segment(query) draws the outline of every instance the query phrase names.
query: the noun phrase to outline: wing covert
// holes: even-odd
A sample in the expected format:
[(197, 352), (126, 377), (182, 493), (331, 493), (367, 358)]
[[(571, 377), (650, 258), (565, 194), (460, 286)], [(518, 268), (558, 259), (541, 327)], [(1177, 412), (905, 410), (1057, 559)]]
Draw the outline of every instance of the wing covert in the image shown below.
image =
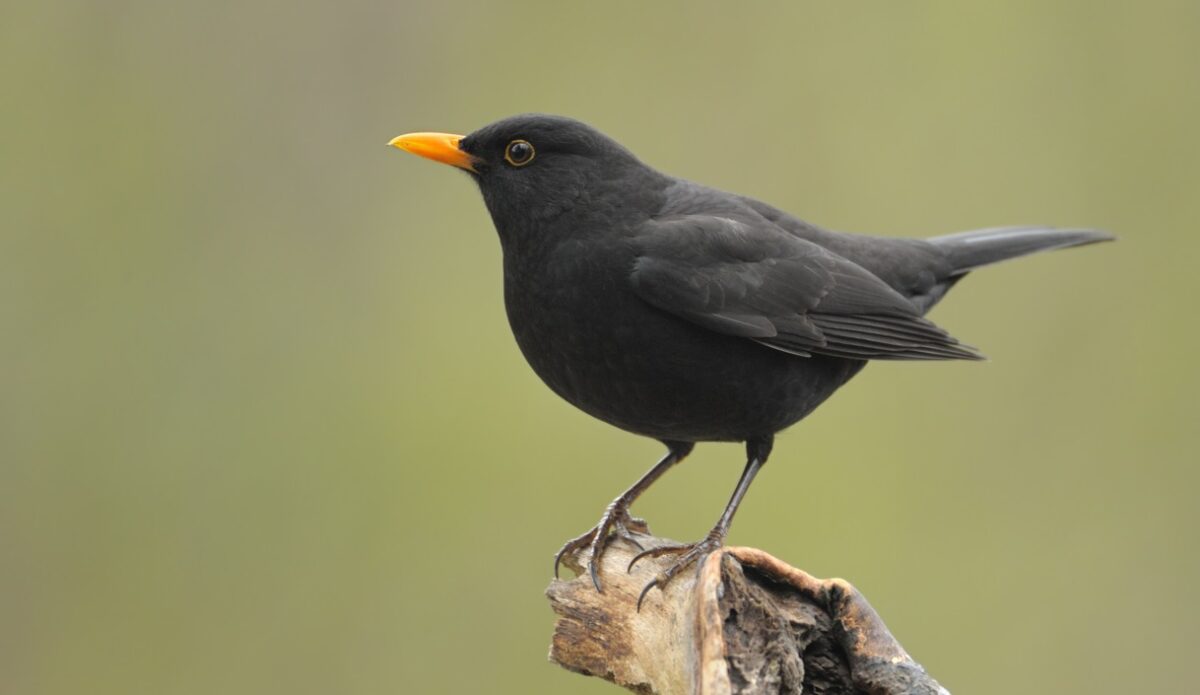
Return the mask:
[(820, 354), (856, 359), (980, 359), (979, 355), (921, 316), (913, 304), (866, 269), (814, 243), (786, 233), (768, 222), (710, 215), (679, 215), (648, 221), (638, 238), (639, 253), (630, 278), (637, 295), (652, 305), (719, 333), (746, 338), (801, 356)]

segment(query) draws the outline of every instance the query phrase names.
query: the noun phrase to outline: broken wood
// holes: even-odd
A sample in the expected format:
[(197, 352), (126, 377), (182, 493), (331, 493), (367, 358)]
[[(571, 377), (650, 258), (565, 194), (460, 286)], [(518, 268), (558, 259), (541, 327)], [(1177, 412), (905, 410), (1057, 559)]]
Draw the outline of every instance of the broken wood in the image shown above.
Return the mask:
[[(759, 693), (907, 695), (949, 695), (895, 640), (875, 611), (853, 586), (841, 579), (820, 580), (757, 549), (730, 546), (708, 556), (697, 570), (680, 574), (662, 591), (652, 590), (638, 612), (635, 607), (641, 588), (673, 559), (669, 557), (643, 559), (630, 573), (625, 570), (637, 549), (627, 542), (614, 539), (604, 555), (601, 569), (602, 593), (596, 591), (583, 569), (587, 554), (564, 558), (564, 563), (579, 575), (573, 580), (554, 580), (546, 592), (558, 617), (549, 659), (569, 670), (606, 679), (637, 693), (723, 695)], [(647, 535), (642, 544), (649, 548), (670, 542)]]

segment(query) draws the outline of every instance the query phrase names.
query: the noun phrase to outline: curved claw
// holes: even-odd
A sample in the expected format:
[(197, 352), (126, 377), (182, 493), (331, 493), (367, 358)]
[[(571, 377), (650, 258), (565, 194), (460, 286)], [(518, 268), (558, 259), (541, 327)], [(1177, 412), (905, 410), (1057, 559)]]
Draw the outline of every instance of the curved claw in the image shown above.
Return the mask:
[(564, 544), (556, 554), (554, 564), (554, 575), (557, 580), (559, 577), (559, 570), (563, 557), (569, 553), (572, 553), (590, 543), (597, 529), (593, 528), (588, 532), (579, 537), (571, 540)]
[(565, 556), (587, 547), (591, 550), (588, 562), (588, 572), (596, 591), (603, 593), (599, 577), (599, 569), (604, 552), (614, 536), (632, 543), (640, 551), (644, 551), (644, 546), (632, 535), (648, 529), (643, 520), (629, 516), (627, 507), (615, 501), (607, 510), (595, 527), (580, 536), (565, 543), (556, 555), (554, 566), (555, 579), (559, 578), (559, 568)]
[(656, 557), (673, 552), (684, 552), (693, 549), (696, 544), (690, 545), (671, 545), (661, 546), (644, 550), (635, 555), (630, 561), (627, 567), (627, 573), (631, 572), (635, 564), (642, 559), (648, 557)]
[(608, 531), (602, 524), (597, 532), (590, 545), (590, 557), (588, 563), (589, 573), (594, 587), (598, 593), (603, 593), (599, 578), (598, 569), (600, 565), (600, 561), (608, 541)]
[(644, 599), (652, 588), (657, 587), (661, 590), (679, 573), (705, 556), (721, 547), (723, 539), (723, 534), (712, 533), (703, 540), (693, 544), (661, 546), (644, 551), (634, 556), (627, 567), (627, 572), (631, 571), (636, 562), (645, 557), (653, 557), (673, 553), (683, 553), (682, 557), (677, 560), (647, 583), (638, 597), (637, 608), (638, 613)]
[(635, 612), (639, 612), (645, 597), (653, 587), (660, 586), (659, 579), (656, 577), (646, 584), (640, 593), (637, 602)]

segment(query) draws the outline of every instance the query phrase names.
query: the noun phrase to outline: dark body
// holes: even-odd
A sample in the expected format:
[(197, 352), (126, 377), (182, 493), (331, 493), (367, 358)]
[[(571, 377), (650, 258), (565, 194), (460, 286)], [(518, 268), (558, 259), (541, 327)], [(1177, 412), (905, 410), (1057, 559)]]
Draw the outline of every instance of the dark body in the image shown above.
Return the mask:
[(576, 120), (534, 114), (501, 120), (464, 137), (442, 133), (413, 133), (392, 140), (397, 147), (468, 170), (477, 181), (502, 242), (506, 310), (518, 344), (533, 369), (555, 392), (585, 412), (625, 430), (664, 441), (668, 455), (610, 504), (596, 527), (565, 544), (558, 557), (589, 547), (588, 565), (597, 588), (599, 558), (613, 535), (637, 542), (629, 507), (638, 496), (701, 441), (746, 441), (748, 464), (720, 520), (700, 543), (657, 547), (642, 554), (682, 553), (678, 561), (645, 586), (642, 596), (721, 544), (743, 496), (772, 451), (774, 434), (802, 419), (872, 360), (980, 359), (978, 354), (923, 317), (964, 274), (980, 266), (1030, 253), (1110, 239), (1094, 230), (1010, 226), (924, 239), (900, 239), (839, 233), (816, 227), (758, 201), (678, 179), (649, 168), (618, 143)]
[[(601, 222), (583, 194), (554, 220), (555, 234), (534, 236), (500, 231), (504, 252), (504, 284), (506, 309), (516, 340), (528, 362), (551, 389), (580, 409), (621, 429), (666, 441), (743, 441), (757, 435), (773, 434), (802, 419), (865, 365), (865, 361), (816, 355), (804, 359), (740, 337), (714, 332), (649, 304), (635, 292), (630, 277), (645, 245), (638, 233), (650, 219), (687, 211), (689, 200), (703, 201), (707, 188), (655, 175), (640, 188), (634, 204), (617, 212), (606, 208)], [(724, 215), (767, 222), (748, 204), (733, 198)], [(592, 233), (597, 224), (605, 224), (603, 234)]]

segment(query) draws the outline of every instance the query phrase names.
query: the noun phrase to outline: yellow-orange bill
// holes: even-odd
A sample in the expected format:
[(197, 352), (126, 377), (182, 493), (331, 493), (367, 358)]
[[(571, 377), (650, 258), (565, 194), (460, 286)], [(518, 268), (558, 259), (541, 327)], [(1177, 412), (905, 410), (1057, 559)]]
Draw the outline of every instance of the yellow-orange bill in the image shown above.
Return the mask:
[(459, 144), (463, 136), (454, 134), (430, 132), (418, 132), (399, 136), (391, 140), (388, 144), (392, 146), (432, 160), (452, 165), (470, 171), (475, 171), (472, 156), (460, 149)]

